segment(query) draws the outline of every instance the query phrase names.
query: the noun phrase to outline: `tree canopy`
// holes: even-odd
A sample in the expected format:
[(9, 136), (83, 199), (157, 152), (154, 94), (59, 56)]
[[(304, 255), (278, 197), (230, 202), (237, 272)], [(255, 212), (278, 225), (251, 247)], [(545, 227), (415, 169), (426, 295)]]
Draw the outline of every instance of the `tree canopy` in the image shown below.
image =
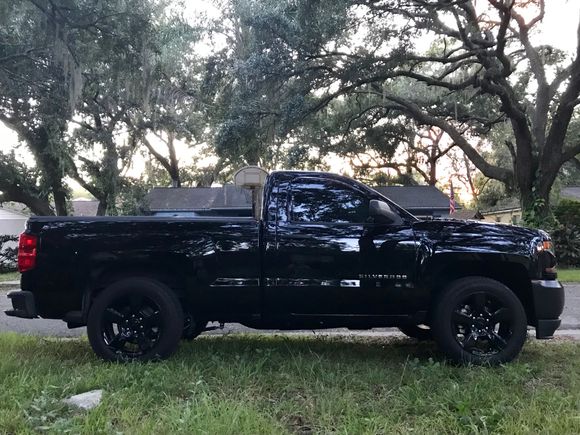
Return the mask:
[[(249, 2), (246, 20), (254, 29), (259, 50), (253, 54), (253, 74), (265, 82), (275, 80), (285, 84), (278, 94), (288, 98), (262, 103), (254, 113), (266, 113), (282, 126), (280, 133), (286, 134), (303, 125), (315, 114), (323, 112), (336, 120), (336, 101), (350, 110), (350, 116), (344, 116), (343, 130), (351, 130), (362, 122), (368, 125), (360, 132), (359, 139), (401, 117), (412, 119), (416, 124), (437, 128), (446, 133), (486, 177), (498, 180), (521, 195), (524, 207), (546, 214), (551, 188), (561, 167), (580, 153), (580, 142), (573, 126), (577, 123), (580, 86), (580, 47), (570, 56), (557, 47), (534, 43), (532, 35), (546, 13), (544, 1), (489, 0), (485, 2), (434, 0), (415, 0), (385, 1), (366, 0), (331, 2)], [(483, 138), (504, 125), (510, 126), (502, 144), (509, 152), (511, 165), (493, 164), (474, 144), (473, 138)], [(421, 47), (420, 41), (431, 41), (428, 47)], [(580, 26), (575, 35), (580, 40)]]
[[(207, 15), (184, 2), (168, 0), (27, 0), (20, 2), (0, 1), (0, 122), (18, 133), (24, 153), (34, 161), (23, 161), (18, 152), (0, 154), (0, 200), (23, 202), (36, 214), (66, 214), (72, 179), (100, 201), (99, 214), (118, 214), (123, 199), (156, 183), (210, 185), (245, 164), (257, 164), (267, 168), (328, 168), (329, 157), (347, 162), (357, 176), (369, 182), (446, 184), (440, 168), (443, 163), (477, 197), (518, 193), (530, 219), (548, 216), (551, 190), (559, 183), (578, 179), (580, 146), (580, 26), (575, 30), (577, 49), (572, 53), (547, 44), (539, 37), (547, 6), (543, 0), (360, 0), (316, 1), (231, 0), (215, 2)], [(128, 175), (136, 162), (146, 160), (146, 169), (137, 177)], [(178, 151), (190, 148), (193, 161), (182, 161)], [(580, 8), (569, 7), (578, 15)]]

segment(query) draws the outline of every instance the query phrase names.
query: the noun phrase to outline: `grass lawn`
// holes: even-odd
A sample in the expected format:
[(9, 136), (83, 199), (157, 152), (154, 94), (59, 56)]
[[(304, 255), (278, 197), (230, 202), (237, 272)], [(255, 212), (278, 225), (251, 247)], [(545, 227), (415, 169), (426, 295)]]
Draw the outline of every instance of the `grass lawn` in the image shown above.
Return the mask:
[(558, 279), (563, 282), (580, 282), (580, 269), (558, 269)]
[[(93, 354), (86, 340), (59, 340), (28, 337), (5, 333), (0, 335), (0, 433), (36, 432), (109, 433), (205, 433), (209, 434), (308, 433), (450, 433), (580, 433), (580, 344), (562, 340), (547, 342), (530, 341), (517, 362), (500, 367), (457, 367), (445, 364), (431, 344), (419, 345), (408, 339), (264, 336), (242, 335), (202, 338), (190, 343), (184, 343), (172, 359), (158, 363), (121, 365), (101, 362)], [(87, 412), (67, 408), (60, 400), (66, 397), (93, 389), (105, 389), (101, 406)]]
[(15, 281), (20, 280), (20, 273), (16, 272), (10, 272), (6, 273), (0, 273), (0, 282), (11, 281)]

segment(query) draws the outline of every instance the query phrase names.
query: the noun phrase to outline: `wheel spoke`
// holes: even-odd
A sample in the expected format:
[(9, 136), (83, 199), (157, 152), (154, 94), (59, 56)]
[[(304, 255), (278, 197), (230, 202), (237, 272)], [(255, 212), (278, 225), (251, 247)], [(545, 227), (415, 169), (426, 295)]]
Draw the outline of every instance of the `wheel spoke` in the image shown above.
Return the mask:
[(497, 332), (493, 331), (489, 334), (490, 341), (497, 350), (500, 351), (504, 349), (507, 344), (506, 340), (502, 337), (497, 333)]
[(107, 321), (113, 323), (118, 324), (122, 323), (125, 319), (125, 316), (120, 312), (114, 308), (108, 307), (105, 311), (104, 316)]
[(151, 340), (146, 337), (142, 335), (139, 335), (136, 339), (138, 345), (140, 350), (144, 352), (151, 348), (153, 343), (152, 340)]
[(452, 313), (452, 320), (457, 324), (464, 325), (468, 325), (472, 324), (472, 317), (460, 311), (456, 310)]
[(510, 337), (512, 332), (511, 329), (510, 325), (509, 325), (504, 322), (505, 323), (500, 323), (498, 330), (498, 334), (503, 337)]
[(472, 349), (477, 343), (477, 334), (473, 332), (470, 332), (463, 342), (463, 347), (465, 350)]
[(501, 322), (509, 320), (509, 310), (506, 308), (502, 307), (495, 311), (491, 316), (491, 321), (493, 325), (494, 325)]
[(159, 326), (160, 321), (161, 317), (159, 310), (152, 312), (143, 316), (143, 324), (148, 327)]
[(127, 339), (121, 334), (116, 334), (111, 341), (110, 340), (109, 346), (114, 348), (119, 349), (123, 348), (125, 344)]

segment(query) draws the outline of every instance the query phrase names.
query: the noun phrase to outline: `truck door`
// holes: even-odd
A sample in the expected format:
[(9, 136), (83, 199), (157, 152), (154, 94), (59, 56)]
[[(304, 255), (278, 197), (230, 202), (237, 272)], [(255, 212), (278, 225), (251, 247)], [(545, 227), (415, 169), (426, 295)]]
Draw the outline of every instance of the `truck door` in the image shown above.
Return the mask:
[(369, 221), (369, 194), (355, 184), (332, 178), (303, 176), (296, 178), (288, 185), (287, 195), (278, 197), (279, 214), (274, 235), (269, 234), (264, 257), (265, 312), (280, 316), (301, 317), (325, 315), (335, 317), (353, 315), (376, 315), (391, 314), (401, 309), (396, 305), (402, 294), (398, 287), (402, 289), (411, 278), (415, 253), (412, 231), (409, 225), (392, 226), (375, 224)]

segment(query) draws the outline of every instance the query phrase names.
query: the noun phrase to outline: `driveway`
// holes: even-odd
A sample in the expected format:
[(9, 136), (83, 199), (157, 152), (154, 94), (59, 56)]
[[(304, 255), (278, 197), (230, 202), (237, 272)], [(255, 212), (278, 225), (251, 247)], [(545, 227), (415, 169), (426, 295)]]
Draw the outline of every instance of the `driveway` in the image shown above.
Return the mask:
[[(72, 337), (83, 335), (87, 332), (84, 328), (68, 329), (65, 323), (59, 320), (52, 320), (38, 319), (32, 320), (9, 317), (4, 314), (4, 310), (11, 308), (10, 302), (6, 296), (8, 291), (3, 289), (0, 293), (0, 331), (4, 332), (7, 331), (45, 336)], [(562, 325), (560, 330), (567, 332), (574, 329), (574, 336), (580, 336), (580, 283), (565, 284), (566, 296), (566, 303), (562, 317)], [(243, 332), (255, 332), (255, 330), (250, 329), (238, 324), (227, 324), (223, 330), (217, 330), (208, 333), (217, 334)], [(360, 333), (363, 335), (376, 335), (391, 334), (397, 331), (395, 328), (383, 328), (370, 331), (364, 331)], [(342, 328), (338, 330), (332, 330), (331, 333), (346, 334), (359, 334)]]

